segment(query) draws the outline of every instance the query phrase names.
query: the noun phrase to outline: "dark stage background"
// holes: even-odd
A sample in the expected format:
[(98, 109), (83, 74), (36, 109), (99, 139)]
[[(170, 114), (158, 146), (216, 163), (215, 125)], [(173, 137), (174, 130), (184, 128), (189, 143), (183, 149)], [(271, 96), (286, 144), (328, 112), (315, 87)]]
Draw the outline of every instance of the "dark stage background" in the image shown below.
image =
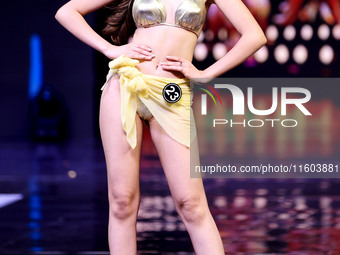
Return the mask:
[[(0, 45), (1, 56), (0, 73), (0, 254), (108, 254), (107, 235), (108, 206), (105, 162), (99, 134), (98, 119), (100, 89), (105, 81), (109, 59), (82, 43), (61, 26), (54, 18), (55, 13), (66, 1), (13, 1), (2, 2), (0, 20), (2, 25)], [(225, 245), (226, 254), (301, 254), (312, 255), (329, 254), (340, 254), (340, 202), (338, 178), (330, 179), (233, 179), (222, 178), (204, 180), (209, 203)], [(302, 1), (301, 7), (297, 1), (244, 0), (268, 36), (268, 44), (243, 64), (223, 75), (225, 77), (304, 77), (335, 78), (340, 76), (340, 26), (335, 23), (340, 21), (339, 1)], [(194, 254), (189, 237), (174, 208), (165, 178), (148, 133), (145, 132), (141, 170), (141, 179), (142, 202), (137, 227), (138, 248), (141, 254)], [(337, 87), (325, 89), (321, 85), (312, 89), (321, 92), (311, 95), (317, 103), (312, 105), (316, 118), (306, 137), (304, 128), (298, 130), (305, 139), (296, 141), (287, 133), (281, 136), (282, 132), (276, 136), (279, 145), (282, 137), (289, 139), (290, 143), (282, 143), (284, 148), (297, 148), (299, 155), (292, 155), (292, 150), (283, 156), (288, 162), (293, 156), (306, 161), (315, 158), (315, 151), (326, 160), (339, 161), (339, 91)], [(222, 14), (213, 5), (209, 11), (205, 26), (195, 51), (193, 63), (200, 69), (206, 68), (232, 47), (239, 36)], [(35, 74), (36, 80), (32, 82), (34, 70), (32, 62), (32, 37), (41, 42), (43, 75)], [(86, 16), (86, 20), (98, 33), (103, 27), (105, 18), (110, 11), (104, 8)], [(265, 144), (253, 137), (254, 150), (265, 157), (264, 151), (271, 150), (273, 144)], [(38, 98), (31, 97), (32, 84), (45, 86)], [(246, 146), (242, 146), (241, 150), (232, 151), (241, 160), (248, 160)], [(231, 139), (231, 146), (237, 144)], [(39, 76), (43, 81), (40, 85)]]
[[(2, 122), (0, 129), (0, 139), (28, 139), (28, 93), (30, 37), (34, 34), (41, 36), (43, 60), (43, 82), (53, 86), (60, 94), (67, 110), (68, 138), (74, 140), (99, 137), (98, 126), (98, 106), (101, 86), (105, 81), (109, 59), (82, 43), (62, 27), (54, 18), (56, 11), (66, 1), (36, 1), (32, 2), (22, 1), (8, 1), (3, 3), (0, 20), (3, 25), (1, 40), (1, 55), (3, 60), (0, 64), (1, 70), (0, 83), (1, 107), (0, 118)], [(259, 1), (257, 18), (264, 29), (275, 27), (278, 34), (275, 42), (270, 40), (267, 46), (268, 56), (264, 62), (259, 64), (253, 59), (223, 75), (227, 77), (339, 77), (340, 72), (339, 53), (339, 38), (335, 39), (331, 31), (326, 40), (320, 39), (317, 34), (320, 25), (326, 24), (330, 31), (334, 28), (335, 24), (327, 25), (317, 11), (313, 21), (303, 21), (297, 20), (293, 23), (297, 33), (292, 40), (284, 39), (283, 32), (285, 27), (274, 24), (273, 19), (274, 15), (279, 13), (278, 1), (272, 1), (271, 9), (268, 1)], [(199, 68), (204, 69), (215, 61), (213, 50), (215, 45), (216, 55), (224, 53), (223, 43), (228, 50), (233, 44), (232, 40), (238, 36), (229, 26), (224, 33), (224, 25), (217, 16), (209, 18), (205, 25), (205, 30), (210, 28), (209, 39), (206, 37), (200, 41), (207, 47), (196, 51), (199, 61), (195, 57), (193, 62)], [(106, 15), (111, 11), (102, 9), (86, 16), (86, 19), (95, 30), (101, 31)], [(297, 64), (292, 57), (293, 49), (299, 45), (305, 46), (308, 52), (308, 59), (302, 64)], [(323, 45), (330, 45), (334, 52), (333, 60), (325, 66), (319, 59), (319, 51)], [(277, 61), (274, 56), (274, 51), (278, 45), (286, 45), (290, 55), (288, 60), (282, 64)], [(299, 32), (305, 24), (312, 26), (314, 36), (309, 40), (303, 40)], [(275, 31), (269, 29), (272, 35)], [(222, 32), (218, 36), (219, 28)]]

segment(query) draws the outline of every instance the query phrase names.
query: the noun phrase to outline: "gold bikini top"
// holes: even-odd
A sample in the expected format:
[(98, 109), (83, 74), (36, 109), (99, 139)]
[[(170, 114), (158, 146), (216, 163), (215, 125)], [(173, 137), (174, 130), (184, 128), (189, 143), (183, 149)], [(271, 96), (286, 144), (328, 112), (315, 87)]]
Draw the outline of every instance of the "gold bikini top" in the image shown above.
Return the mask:
[(166, 10), (164, 5), (163, 0), (134, 0), (132, 8), (132, 15), (137, 27), (149, 27), (159, 25), (164, 25), (173, 26), (185, 29), (194, 33), (198, 38), (200, 30), (203, 26), (205, 20), (206, 14), (205, 0), (183, 0), (181, 4), (177, 8), (174, 16), (175, 20), (174, 24), (166, 22)]

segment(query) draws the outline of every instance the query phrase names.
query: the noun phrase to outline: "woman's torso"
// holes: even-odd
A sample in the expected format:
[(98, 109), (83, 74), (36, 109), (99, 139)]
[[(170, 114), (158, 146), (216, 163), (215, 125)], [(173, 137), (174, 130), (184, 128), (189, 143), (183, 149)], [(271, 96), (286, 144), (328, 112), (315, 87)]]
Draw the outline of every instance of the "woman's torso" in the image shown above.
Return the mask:
[[(140, 62), (137, 66), (142, 73), (172, 78), (184, 78), (181, 72), (163, 70), (159, 63), (161, 62), (168, 61), (165, 56), (176, 56), (192, 61), (194, 51), (197, 41), (197, 37), (195, 33), (178, 27), (166, 26), (160, 25), (162, 26), (153, 26), (145, 28), (137, 28), (132, 38), (131, 42), (145, 45), (151, 48), (152, 52), (156, 56), (151, 60), (140, 61)], [(174, 24), (174, 20), (175, 12), (178, 7), (184, 0), (162, 0), (166, 9), (166, 22), (169, 23)], [(210, 0), (205, 1), (206, 11), (210, 5)]]

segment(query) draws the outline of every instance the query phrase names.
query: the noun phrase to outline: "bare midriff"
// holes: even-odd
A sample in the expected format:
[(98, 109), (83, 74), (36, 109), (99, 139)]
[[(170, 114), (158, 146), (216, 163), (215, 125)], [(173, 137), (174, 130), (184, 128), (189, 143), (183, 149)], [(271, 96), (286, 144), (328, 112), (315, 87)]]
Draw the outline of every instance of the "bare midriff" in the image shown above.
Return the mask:
[(153, 75), (170, 78), (184, 78), (183, 73), (176, 71), (163, 70), (159, 62), (167, 62), (167, 56), (176, 56), (190, 61), (191, 63), (193, 57), (193, 53), (197, 42), (197, 36), (191, 32), (180, 28), (174, 27), (164, 26), (156, 26), (145, 28), (137, 28), (131, 42), (147, 46), (151, 48), (155, 57), (150, 60), (140, 60), (140, 63), (136, 65), (140, 71), (145, 74)]

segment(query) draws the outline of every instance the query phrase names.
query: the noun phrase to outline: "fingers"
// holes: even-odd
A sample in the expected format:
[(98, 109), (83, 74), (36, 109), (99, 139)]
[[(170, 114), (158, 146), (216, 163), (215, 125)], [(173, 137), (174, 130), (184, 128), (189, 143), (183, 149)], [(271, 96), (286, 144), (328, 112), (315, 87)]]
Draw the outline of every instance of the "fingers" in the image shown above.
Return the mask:
[(170, 63), (168, 62), (167, 61), (165, 64), (161, 64), (162, 69), (167, 70), (171, 70), (178, 71), (182, 72), (183, 71), (183, 67), (176, 62), (168, 64), (166, 64), (166, 63)]
[(191, 61), (185, 59), (180, 57), (174, 56), (167, 56), (166, 59), (170, 61), (164, 61), (160, 62), (160, 64), (163, 70), (174, 71), (178, 71), (182, 73), (186, 78), (190, 79), (193, 77), (199, 77), (201, 71), (197, 70), (197, 68), (192, 65)]
[(166, 61), (160, 62), (160, 66), (161, 65), (163, 69), (168, 70), (181, 71), (182, 73), (183, 69), (183, 65), (186, 63), (182, 58), (175, 56), (167, 56), (166, 59), (171, 61)]
[(148, 58), (150, 59), (156, 56), (150, 51), (152, 51), (149, 47), (142, 45), (133, 45), (132, 48), (132, 50), (142, 55), (144, 55)]
[(163, 69), (174, 70), (182, 71), (183, 70), (182, 66), (183, 68), (184, 60), (182, 58), (175, 56), (166, 56), (167, 60), (171, 60), (170, 61), (166, 61), (160, 62), (160, 66), (161, 65)]
[(128, 57), (141, 60), (150, 60), (156, 56), (152, 53), (152, 49), (149, 47), (145, 45), (135, 44), (136, 43), (132, 43), (128, 45), (127, 46), (126, 51), (127, 51), (125, 55)]
[(140, 54), (135, 52), (131, 52), (131, 53), (126, 54), (127, 57), (135, 59), (144, 60), (150, 60), (154, 57), (150, 56), (147, 56), (143, 54)]
[(137, 58), (141, 59), (145, 59), (149, 60), (156, 56), (152, 52), (151, 53), (152, 49), (144, 45), (136, 44), (132, 44), (131, 49), (133, 52), (132, 54)]
[(183, 62), (183, 59), (179, 57), (175, 56), (167, 56), (166, 58), (169, 60), (181, 62)]
[(135, 47), (140, 48), (146, 51), (150, 52), (153, 50), (149, 47), (144, 45), (134, 44)]
[(161, 62), (160, 63), (161, 67), (162, 65), (169, 66), (169, 65), (174, 66), (182, 66), (183, 65), (182, 62), (168, 62), (170, 61), (164, 62), (165, 61)]

